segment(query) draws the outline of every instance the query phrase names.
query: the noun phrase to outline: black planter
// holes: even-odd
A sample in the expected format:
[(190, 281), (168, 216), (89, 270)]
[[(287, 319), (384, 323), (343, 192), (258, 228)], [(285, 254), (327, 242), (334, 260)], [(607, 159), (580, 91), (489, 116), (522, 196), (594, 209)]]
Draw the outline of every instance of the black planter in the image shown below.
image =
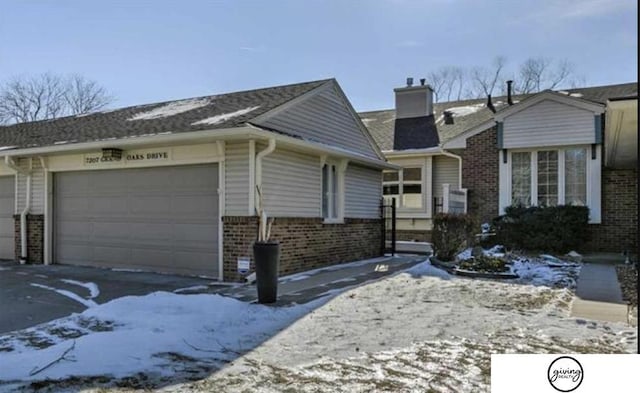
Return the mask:
[(278, 273), (280, 254), (280, 245), (276, 242), (257, 242), (253, 245), (256, 272), (256, 276), (258, 299), (258, 303), (274, 303), (277, 299)]

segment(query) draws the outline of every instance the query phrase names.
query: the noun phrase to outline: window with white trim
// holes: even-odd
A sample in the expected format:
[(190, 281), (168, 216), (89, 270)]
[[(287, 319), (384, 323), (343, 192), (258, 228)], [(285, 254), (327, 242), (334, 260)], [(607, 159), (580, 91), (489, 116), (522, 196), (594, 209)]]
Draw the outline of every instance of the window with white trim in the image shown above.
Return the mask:
[(548, 151), (537, 151), (537, 206), (554, 206), (558, 204), (558, 151), (554, 150)]
[(512, 198), (512, 205), (516, 205), (529, 206), (531, 203), (531, 152), (515, 152), (511, 154), (512, 170), (511, 169)]
[(553, 150), (539, 150), (510, 153), (511, 161), (511, 205), (531, 206), (533, 204), (540, 206), (554, 206), (560, 204), (567, 204), (587, 206), (587, 149), (583, 147), (570, 148)]
[(574, 148), (572, 149), (566, 149), (564, 153), (565, 161), (564, 167), (565, 173), (565, 204), (568, 204), (582, 206), (586, 206), (587, 202), (587, 179), (586, 170), (587, 152), (585, 148)]
[(403, 168), (402, 189), (403, 190), (402, 197), (402, 206), (406, 208), (422, 208), (422, 167), (412, 167), (410, 168)]
[(396, 201), (396, 206), (411, 209), (418, 209), (423, 207), (422, 180), (422, 167), (407, 167), (402, 169), (402, 173), (395, 171), (385, 171), (383, 174), (383, 192), (384, 198), (388, 201), (392, 199)]
[(341, 204), (342, 198), (340, 197), (341, 189), (342, 175), (337, 165), (336, 164), (326, 163), (322, 169), (322, 215), (325, 220), (341, 220), (342, 208)]

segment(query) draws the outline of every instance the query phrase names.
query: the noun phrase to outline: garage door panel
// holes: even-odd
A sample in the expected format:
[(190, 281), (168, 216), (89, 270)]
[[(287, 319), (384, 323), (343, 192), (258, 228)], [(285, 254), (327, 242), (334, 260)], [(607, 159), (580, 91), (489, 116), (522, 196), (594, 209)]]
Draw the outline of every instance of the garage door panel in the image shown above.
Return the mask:
[(56, 205), (56, 213), (58, 216), (67, 218), (80, 217), (84, 218), (89, 208), (90, 200), (85, 196), (63, 196), (58, 198), (58, 201)]
[[(138, 269), (213, 276), (217, 275), (218, 223), (217, 166), (213, 165), (99, 171), (88, 172), (95, 176), (87, 177), (87, 172), (71, 172), (56, 174), (55, 213), (55, 252), (57, 262), (75, 264)], [(77, 204), (74, 200), (84, 200), (84, 204)]]
[(15, 207), (14, 199), (12, 198), (0, 198), (0, 211), (4, 212), (3, 216), (11, 214), (14, 211)]
[(218, 228), (216, 225), (210, 225), (202, 224), (198, 225), (190, 224), (177, 224), (175, 227), (175, 237), (178, 242), (183, 243), (187, 242), (192, 246), (196, 246), (201, 245), (205, 248), (209, 246), (213, 239), (216, 239)]
[(107, 196), (94, 197), (96, 196), (90, 198), (87, 207), (87, 211), (92, 213), (90, 214), (94, 216), (117, 215), (127, 216), (128, 212), (127, 199), (120, 196), (109, 197)]
[(128, 202), (130, 207), (129, 213), (132, 215), (140, 215), (147, 216), (151, 214), (155, 217), (172, 217), (172, 212), (170, 211), (171, 203), (171, 195), (165, 196), (147, 196), (131, 197)]
[(0, 236), (14, 236), (15, 232), (14, 228), (15, 222), (13, 218), (0, 218)]
[(172, 200), (170, 208), (176, 213), (180, 215), (188, 215), (197, 217), (203, 215), (214, 218), (218, 216), (218, 197), (212, 200), (204, 195), (190, 195), (186, 196), (177, 196)]
[(86, 260), (87, 256), (91, 256), (92, 248), (83, 243), (74, 243), (70, 241), (67, 241), (58, 246), (58, 252), (65, 255), (65, 263), (69, 263), (80, 262)]
[(199, 168), (195, 168), (191, 170), (186, 167), (175, 167), (171, 174), (173, 184), (180, 188), (198, 188), (210, 190), (212, 193), (218, 186), (218, 173), (217, 168), (210, 166), (204, 166)]
[(65, 242), (75, 240), (84, 241), (88, 240), (92, 231), (92, 224), (86, 221), (68, 220), (63, 221), (61, 220), (57, 222), (56, 229), (56, 236), (57, 240)]
[(108, 266), (112, 264), (130, 260), (131, 250), (120, 245), (115, 245), (111, 246), (96, 246), (92, 248), (93, 256), (93, 260), (98, 263), (103, 265)]

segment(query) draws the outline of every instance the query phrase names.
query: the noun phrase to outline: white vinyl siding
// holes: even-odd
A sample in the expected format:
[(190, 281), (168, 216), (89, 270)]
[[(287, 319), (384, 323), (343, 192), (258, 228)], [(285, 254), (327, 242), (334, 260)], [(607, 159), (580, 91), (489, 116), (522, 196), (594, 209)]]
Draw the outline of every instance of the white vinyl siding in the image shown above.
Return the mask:
[[(265, 211), (269, 217), (321, 217), (321, 176), (320, 157), (280, 149), (276, 150), (263, 158), (262, 185)], [(260, 145), (255, 147), (257, 152), (263, 149), (264, 145)]]
[(345, 218), (380, 218), (380, 204), (382, 195), (381, 178), (381, 172), (382, 171), (349, 164), (346, 171), (345, 180)]
[(249, 215), (249, 141), (226, 143), (225, 162), (225, 211), (227, 216), (245, 216)]
[(333, 87), (329, 87), (313, 96), (258, 123), (264, 126), (300, 136), (306, 139), (323, 143), (360, 153), (373, 158), (378, 158), (369, 138), (365, 135), (366, 131), (362, 130), (347, 105)]
[(443, 184), (450, 184), (452, 190), (459, 189), (459, 163), (457, 159), (451, 157), (441, 156), (437, 156), (433, 158), (433, 193), (434, 197), (439, 198), (443, 197)]
[(551, 100), (546, 100), (505, 118), (504, 125), (503, 147), (507, 149), (514, 148), (523, 148), (543, 146), (553, 146), (595, 143), (594, 115), (592, 111), (578, 108)]
[[(44, 214), (45, 188), (45, 181), (44, 170), (41, 165), (40, 160), (36, 158), (22, 158), (17, 161), (17, 165), (22, 169), (26, 171), (29, 170), (30, 164), (30, 160), (32, 160), (31, 185), (31, 202), (29, 214)], [(21, 213), (25, 206), (25, 198), (27, 182), (27, 176), (19, 173), (16, 178), (17, 182), (17, 212)]]

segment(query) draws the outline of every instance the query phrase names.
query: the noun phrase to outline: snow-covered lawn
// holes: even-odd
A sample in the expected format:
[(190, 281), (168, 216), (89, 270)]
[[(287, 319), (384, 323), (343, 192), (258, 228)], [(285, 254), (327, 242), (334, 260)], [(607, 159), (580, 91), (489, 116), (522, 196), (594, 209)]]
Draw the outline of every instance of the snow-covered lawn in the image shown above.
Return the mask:
[[(551, 268), (542, 264), (521, 261), (520, 271), (527, 272), (517, 281), (496, 281), (468, 279), (451, 276), (425, 262), (407, 271), (322, 298), (310, 303), (277, 308), (245, 303), (217, 295), (185, 295), (159, 292), (140, 297), (125, 297), (88, 309), (83, 313), (0, 338), (0, 348), (12, 348), (12, 352), (0, 352), (0, 391), (35, 382), (32, 387), (50, 386), (56, 391), (66, 387), (78, 391), (78, 385), (97, 386), (105, 384), (144, 388), (161, 388), (171, 391), (346, 391), (488, 391), (490, 354), (506, 352), (530, 353), (633, 352), (636, 347), (636, 331), (624, 325), (572, 319), (569, 314), (573, 293), (565, 285), (571, 285), (576, 270)], [(48, 345), (34, 346), (22, 338), (30, 335), (50, 340)], [(56, 329), (77, 333), (66, 336), (50, 333)], [(66, 352), (64, 358), (45, 369)], [(63, 379), (63, 383), (46, 380)]]

